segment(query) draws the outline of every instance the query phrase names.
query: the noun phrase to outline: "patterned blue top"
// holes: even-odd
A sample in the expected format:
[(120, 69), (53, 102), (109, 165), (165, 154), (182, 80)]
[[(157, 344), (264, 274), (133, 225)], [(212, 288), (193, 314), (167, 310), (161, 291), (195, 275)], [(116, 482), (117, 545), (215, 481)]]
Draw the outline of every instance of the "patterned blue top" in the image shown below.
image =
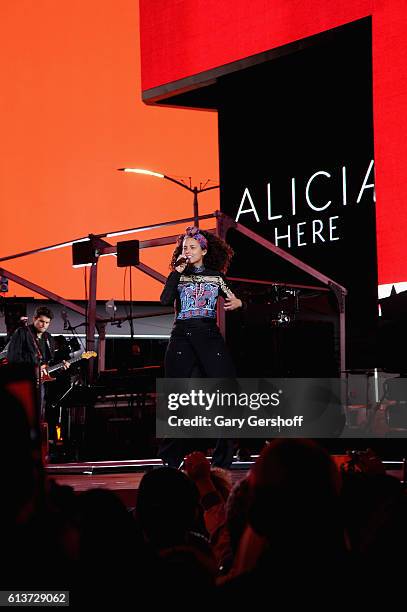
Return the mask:
[(178, 288), (180, 299), (180, 310), (177, 315), (177, 320), (196, 318), (207, 318), (216, 319), (216, 307), (219, 290), (218, 284), (205, 281), (200, 282), (192, 281), (179, 283)]
[(221, 296), (226, 298), (231, 291), (227, 285), (222, 274), (216, 271), (206, 269), (196, 270), (192, 274), (184, 273), (172, 272), (168, 278), (167, 282), (161, 297), (161, 304), (168, 304), (176, 302), (176, 320), (207, 319), (215, 320), (217, 314), (216, 310), (218, 297)]

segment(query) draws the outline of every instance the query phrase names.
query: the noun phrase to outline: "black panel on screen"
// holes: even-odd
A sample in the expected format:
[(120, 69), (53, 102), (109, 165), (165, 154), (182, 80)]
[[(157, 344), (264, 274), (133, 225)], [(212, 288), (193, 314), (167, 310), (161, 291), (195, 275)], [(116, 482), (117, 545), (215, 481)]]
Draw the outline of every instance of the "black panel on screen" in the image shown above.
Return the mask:
[[(289, 54), (221, 78), (218, 82), (221, 197), (221, 209), (234, 219), (257, 232), (346, 287), (349, 292), (347, 300), (347, 368), (363, 368), (375, 366), (375, 333), (377, 317), (377, 263), (374, 191), (371, 40), (371, 21), (366, 19), (342, 28), (334, 35)], [(231, 230), (227, 238), (237, 253), (229, 275), (277, 281), (316, 284), (315, 280)], [(333, 346), (329, 330), (323, 326), (321, 346)], [(310, 341), (316, 328), (311, 333), (297, 328), (299, 342)], [(285, 335), (293, 347), (295, 334), (287, 331)], [(233, 335), (237, 330), (231, 320), (228, 332)], [(297, 365), (289, 368), (299, 374)], [(276, 359), (275, 354), (269, 354), (269, 360)], [(325, 360), (322, 350), (321, 366)]]

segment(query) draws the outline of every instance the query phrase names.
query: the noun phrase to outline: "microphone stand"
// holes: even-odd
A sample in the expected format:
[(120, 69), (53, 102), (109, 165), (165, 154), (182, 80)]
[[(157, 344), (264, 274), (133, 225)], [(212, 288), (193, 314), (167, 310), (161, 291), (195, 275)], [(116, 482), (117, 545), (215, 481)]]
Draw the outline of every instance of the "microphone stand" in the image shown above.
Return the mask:
[[(63, 406), (62, 406), (64, 399), (73, 391), (74, 387), (78, 385), (78, 379), (74, 379), (71, 383), (69, 387), (58, 400), (51, 405), (53, 410), (59, 406), (58, 422), (60, 429), (62, 433), (62, 410)], [(68, 412), (68, 424), (67, 428), (68, 432), (68, 442), (70, 439), (70, 416)], [(63, 439), (65, 440), (65, 436)]]
[[(61, 315), (64, 321), (64, 330), (66, 330), (70, 332), (73, 336), (77, 338), (79, 342), (82, 347), (82, 350), (85, 351), (85, 347), (83, 343), (83, 341), (77, 333), (75, 328), (72, 325), (66, 313), (65, 315)], [(80, 324), (76, 327), (80, 327), (84, 324)]]

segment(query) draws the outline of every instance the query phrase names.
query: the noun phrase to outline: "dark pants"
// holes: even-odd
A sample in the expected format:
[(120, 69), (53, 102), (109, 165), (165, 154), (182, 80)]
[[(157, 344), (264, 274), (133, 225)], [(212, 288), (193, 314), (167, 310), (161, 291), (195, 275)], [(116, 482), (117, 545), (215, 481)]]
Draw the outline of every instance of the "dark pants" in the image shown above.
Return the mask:
[[(196, 320), (177, 322), (174, 326), (166, 353), (165, 360), (165, 371), (166, 377), (175, 378), (232, 378), (236, 376), (235, 369), (231, 357), (215, 321)], [(161, 443), (158, 454), (165, 463), (173, 467), (178, 467), (186, 454), (198, 449), (204, 450), (205, 440), (177, 439), (166, 438)], [(219, 439), (216, 443), (212, 459), (212, 465), (224, 468), (229, 468), (233, 460), (233, 441), (228, 439)]]

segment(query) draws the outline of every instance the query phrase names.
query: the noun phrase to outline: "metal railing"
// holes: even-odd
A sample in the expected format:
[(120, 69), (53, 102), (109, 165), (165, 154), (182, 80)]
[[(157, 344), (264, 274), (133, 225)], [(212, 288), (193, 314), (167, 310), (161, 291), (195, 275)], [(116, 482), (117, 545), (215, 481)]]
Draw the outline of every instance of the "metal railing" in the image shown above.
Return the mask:
[[(14, 282), (32, 290), (45, 297), (83, 315), (87, 319), (86, 338), (86, 347), (89, 352), (95, 350), (95, 334), (97, 329), (99, 335), (98, 358), (99, 371), (103, 370), (105, 361), (106, 324), (114, 320), (110, 318), (102, 318), (96, 314), (96, 305), (98, 266), (100, 257), (104, 255), (115, 255), (117, 251), (117, 245), (108, 243), (105, 238), (179, 225), (194, 221), (194, 218), (183, 218), (151, 225), (127, 229), (79, 238), (79, 239), (31, 250), (0, 258), (0, 262), (7, 261), (42, 252), (70, 246), (76, 242), (94, 241), (95, 247), (95, 262), (90, 265), (90, 278), (88, 304), (87, 310), (55, 293), (15, 274), (1, 267), (0, 274)], [(229, 230), (233, 229), (317, 280), (324, 285), (335, 294), (339, 306), (340, 366), (341, 372), (346, 371), (346, 307), (345, 300), (347, 293), (346, 288), (311, 266), (302, 261), (283, 249), (219, 211), (199, 216), (199, 220), (216, 218), (216, 228), (209, 229), (225, 240)], [(139, 245), (140, 249), (152, 248), (176, 243), (178, 234), (140, 241)], [(140, 262), (135, 268), (161, 283), (165, 283), (166, 277), (156, 270)], [(223, 334), (225, 329), (225, 314), (224, 309), (218, 308), (219, 325)], [(89, 377), (92, 382), (94, 375), (94, 365), (90, 363)], [(132, 315), (133, 319), (140, 318), (146, 315)], [(248, 281), (255, 279), (240, 279)]]

